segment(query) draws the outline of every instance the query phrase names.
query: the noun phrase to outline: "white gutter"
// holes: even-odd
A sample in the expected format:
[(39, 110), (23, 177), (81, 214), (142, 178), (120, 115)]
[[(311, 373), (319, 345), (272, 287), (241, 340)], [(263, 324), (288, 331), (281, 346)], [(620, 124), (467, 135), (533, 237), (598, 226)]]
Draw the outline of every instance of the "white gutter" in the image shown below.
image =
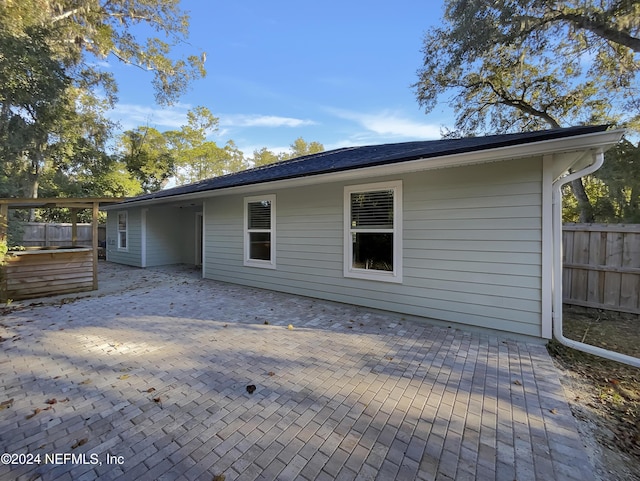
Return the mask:
[(563, 317), (562, 310), (563, 306), (562, 285), (563, 258), (562, 249), (562, 196), (561, 189), (563, 185), (597, 171), (602, 165), (604, 161), (604, 154), (602, 149), (598, 149), (593, 155), (593, 163), (583, 169), (556, 180), (553, 184), (553, 252), (553, 333), (556, 340), (565, 346), (591, 354), (640, 368), (640, 358), (633, 357), (566, 338), (563, 334)]

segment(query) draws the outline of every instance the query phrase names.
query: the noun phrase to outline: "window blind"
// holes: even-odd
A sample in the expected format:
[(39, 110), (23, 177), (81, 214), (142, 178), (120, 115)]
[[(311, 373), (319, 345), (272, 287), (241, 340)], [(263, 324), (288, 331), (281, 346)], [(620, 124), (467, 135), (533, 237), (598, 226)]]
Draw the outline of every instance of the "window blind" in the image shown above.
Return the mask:
[(267, 230), (271, 228), (271, 201), (261, 201), (259, 202), (252, 202), (248, 203), (248, 229), (263, 229)]
[(390, 190), (376, 191), (355, 193), (351, 193), (351, 227), (354, 229), (393, 229), (394, 201), (394, 192)]

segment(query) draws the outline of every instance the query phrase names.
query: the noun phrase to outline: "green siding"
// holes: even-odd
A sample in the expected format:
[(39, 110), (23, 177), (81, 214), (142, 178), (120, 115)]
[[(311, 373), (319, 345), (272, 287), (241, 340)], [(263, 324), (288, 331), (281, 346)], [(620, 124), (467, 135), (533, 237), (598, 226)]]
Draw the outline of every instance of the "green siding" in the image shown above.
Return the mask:
[[(300, 188), (265, 190), (263, 194), (276, 194), (276, 252), (277, 265), (275, 270), (243, 266), (243, 196), (214, 197), (207, 200), (205, 210), (205, 277), (219, 280), (356, 304), (414, 315), (537, 336), (541, 333), (541, 159), (530, 159), (416, 173), (386, 178), (365, 178), (357, 182), (324, 184)], [(399, 179), (403, 180), (403, 283), (398, 284), (343, 277), (343, 187), (349, 185)]]
[[(141, 266), (141, 209), (135, 209), (110, 210), (107, 215), (106, 232), (106, 255), (108, 261), (139, 267)], [(126, 250), (118, 249), (117, 245), (117, 232), (118, 212), (128, 211), (128, 247)]]
[[(183, 263), (195, 264), (195, 230), (196, 212), (202, 212), (202, 207), (181, 207), (159, 205), (146, 208), (146, 267)], [(117, 211), (109, 211), (107, 219), (107, 260), (140, 267), (142, 263), (142, 208), (129, 209), (129, 249), (125, 251), (117, 249)]]

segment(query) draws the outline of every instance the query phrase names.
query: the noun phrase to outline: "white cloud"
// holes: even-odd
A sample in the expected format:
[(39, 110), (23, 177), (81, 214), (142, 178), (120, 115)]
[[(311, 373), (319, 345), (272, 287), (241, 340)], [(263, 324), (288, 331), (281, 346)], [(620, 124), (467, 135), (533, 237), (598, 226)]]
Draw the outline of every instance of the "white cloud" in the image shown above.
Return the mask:
[(270, 146), (268, 145), (246, 144), (236, 145), (243, 153), (246, 158), (252, 158), (255, 151), (265, 148), (270, 151), (277, 155), (290, 151), (290, 146), (280, 146), (274, 145)]
[(420, 139), (439, 139), (441, 130), (440, 125), (419, 122), (404, 116), (396, 112), (388, 110), (384, 110), (376, 113), (364, 113), (332, 108), (328, 108), (327, 111), (340, 118), (356, 122), (369, 131), (381, 136)]
[[(171, 129), (178, 129), (187, 123), (187, 112), (192, 106), (188, 104), (179, 104), (169, 107), (148, 106), (132, 104), (118, 104), (111, 112), (112, 119), (119, 121), (124, 130), (130, 129), (144, 125), (155, 127), (160, 130)], [(317, 123), (311, 120), (268, 115), (224, 114), (219, 117), (220, 128), (216, 136), (219, 137), (228, 133), (230, 128), (257, 127), (273, 128), (278, 127), (288, 127), (292, 128), (313, 125)]]
[(296, 127), (312, 125), (316, 123), (310, 120), (276, 116), (264, 115), (254, 115), (233, 114), (221, 116), (220, 123), (222, 126), (241, 127)]
[(158, 107), (129, 104), (117, 104), (111, 113), (112, 118), (120, 122), (122, 128), (126, 130), (141, 126), (148, 125), (163, 130), (167, 128), (176, 129), (187, 123), (187, 112), (191, 106), (187, 104), (178, 104), (175, 106), (163, 108)]

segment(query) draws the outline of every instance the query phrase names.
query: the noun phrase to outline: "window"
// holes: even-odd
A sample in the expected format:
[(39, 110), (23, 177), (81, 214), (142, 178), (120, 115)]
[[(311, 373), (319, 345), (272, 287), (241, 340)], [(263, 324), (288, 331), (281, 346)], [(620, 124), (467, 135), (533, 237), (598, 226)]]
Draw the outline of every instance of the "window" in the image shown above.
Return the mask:
[(244, 220), (245, 226), (244, 265), (269, 268), (275, 268), (275, 195), (268, 195), (266, 196), (245, 198), (245, 209)]
[(118, 249), (123, 250), (128, 250), (128, 212), (124, 211), (118, 213), (118, 232), (117, 236), (118, 242)]
[(381, 183), (345, 187), (344, 213), (345, 223), (345, 243), (344, 276), (402, 283), (402, 237), (401, 233), (402, 219), (402, 181), (395, 182)]

